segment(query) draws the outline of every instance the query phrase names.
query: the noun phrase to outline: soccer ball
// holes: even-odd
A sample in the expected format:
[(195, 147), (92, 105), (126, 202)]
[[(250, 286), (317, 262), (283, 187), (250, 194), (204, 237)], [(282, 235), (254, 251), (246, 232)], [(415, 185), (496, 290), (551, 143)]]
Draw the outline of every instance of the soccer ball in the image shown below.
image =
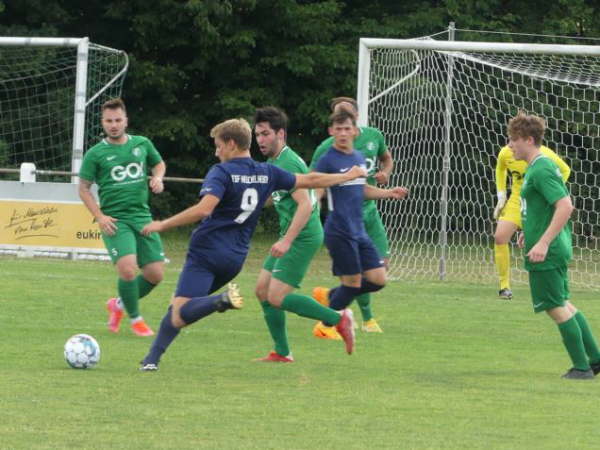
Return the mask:
[(101, 353), (100, 348), (97, 342), (92, 336), (85, 334), (76, 334), (68, 339), (64, 347), (64, 356), (65, 360), (70, 367), (76, 369), (85, 369), (95, 367), (99, 361)]

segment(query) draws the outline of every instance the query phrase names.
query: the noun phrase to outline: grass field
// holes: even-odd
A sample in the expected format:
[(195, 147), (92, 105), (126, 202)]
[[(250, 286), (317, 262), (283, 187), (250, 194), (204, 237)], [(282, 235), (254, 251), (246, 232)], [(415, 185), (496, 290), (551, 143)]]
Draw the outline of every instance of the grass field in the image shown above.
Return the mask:
[[(213, 315), (185, 330), (164, 357), (159, 373), (140, 373), (137, 368), (151, 341), (134, 336), (127, 327), (117, 336), (107, 332), (104, 301), (115, 292), (115, 276), (110, 263), (0, 257), (0, 449), (78, 448), (219, 449), (514, 448), (598, 448), (600, 436), (596, 411), (600, 382), (567, 382), (559, 377), (570, 366), (557, 331), (548, 318), (532, 314), (527, 287), (516, 287), (513, 302), (496, 300), (496, 285), (393, 282), (375, 297), (374, 311), (386, 333), (378, 336), (358, 332), (356, 354), (346, 356), (342, 343), (317, 340), (311, 336), (312, 321), (288, 315), (290, 342), (297, 362), (290, 364), (263, 364), (250, 361), (272, 349), (259, 305), (253, 298), (253, 284), (268, 242), (259, 238), (238, 281), (246, 298), (245, 310)], [(142, 312), (149, 323), (156, 329), (177, 279), (186, 243), (179, 238), (166, 241), (173, 262), (167, 266), (165, 282), (142, 302)], [(99, 366), (92, 370), (72, 370), (62, 359), (62, 346), (70, 334), (89, 333), (98, 339), (103, 353)], [(600, 336), (600, 305), (598, 292), (573, 291), (573, 298)], [(332, 285), (326, 254), (321, 254), (304, 286), (305, 293), (318, 284)]]

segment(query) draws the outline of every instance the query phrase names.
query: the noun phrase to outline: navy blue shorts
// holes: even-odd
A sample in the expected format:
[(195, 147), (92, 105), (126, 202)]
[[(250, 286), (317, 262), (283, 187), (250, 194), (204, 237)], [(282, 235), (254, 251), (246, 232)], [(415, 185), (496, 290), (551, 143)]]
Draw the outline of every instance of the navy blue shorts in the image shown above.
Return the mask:
[(241, 270), (246, 256), (242, 257), (238, 254), (224, 254), (211, 251), (206, 253), (196, 253), (188, 252), (182, 271), (180, 275), (175, 293), (175, 297), (185, 297), (190, 298), (207, 296), (218, 290), (234, 278)]
[(356, 239), (351, 239), (335, 234), (327, 234), (326, 232), (324, 241), (327, 248), (332, 259), (332, 271), (335, 276), (350, 275), (356, 275), (372, 269), (383, 267), (384, 262), (370, 238), (365, 234)]

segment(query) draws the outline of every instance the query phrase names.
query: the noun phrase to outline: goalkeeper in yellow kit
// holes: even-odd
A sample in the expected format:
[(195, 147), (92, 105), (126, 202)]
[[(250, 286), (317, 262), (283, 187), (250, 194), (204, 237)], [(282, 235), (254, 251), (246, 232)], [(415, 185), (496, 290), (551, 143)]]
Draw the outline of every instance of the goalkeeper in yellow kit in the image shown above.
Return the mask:
[[(508, 300), (512, 298), (512, 292), (510, 286), (510, 253), (508, 244), (516, 231), (522, 227), (521, 222), (520, 193), (525, 172), (527, 168), (527, 162), (523, 160), (515, 160), (513, 152), (509, 146), (504, 146), (499, 153), (496, 168), (497, 203), (493, 215), (498, 221), (494, 236), (495, 240), (494, 252), (497, 271), (499, 275), (500, 286), (499, 297)], [(560, 170), (563, 181), (567, 180), (570, 174), (570, 168), (559, 156), (546, 146), (540, 146), (540, 152), (556, 163)], [(507, 201), (507, 174), (511, 179), (511, 194)]]

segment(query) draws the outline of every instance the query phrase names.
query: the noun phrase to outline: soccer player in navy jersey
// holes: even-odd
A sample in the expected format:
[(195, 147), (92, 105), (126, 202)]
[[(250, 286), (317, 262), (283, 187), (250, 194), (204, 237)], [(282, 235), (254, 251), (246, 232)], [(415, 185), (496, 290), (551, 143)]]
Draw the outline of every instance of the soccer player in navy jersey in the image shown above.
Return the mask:
[[(191, 324), (217, 311), (242, 308), (243, 300), (235, 284), (230, 283), (226, 292), (210, 295), (231, 281), (240, 271), (249, 250), (249, 243), (264, 204), (274, 190), (291, 190), (295, 188), (326, 187), (366, 176), (366, 169), (354, 166), (343, 173), (333, 174), (312, 173), (306, 174), (292, 174), (271, 164), (256, 162), (250, 157), (252, 130), (245, 119), (231, 119), (216, 125), (211, 131), (220, 163), (213, 166), (207, 174), (200, 192), (200, 201), (195, 205), (165, 220), (152, 222), (143, 228), (142, 233), (147, 235), (183, 225), (201, 221), (192, 234), (186, 258), (171, 305), (161, 322), (158, 334), (140, 368), (144, 371), (156, 371), (162, 354), (177, 336), (181, 328)], [(345, 342), (347, 353), (352, 353), (354, 342), (353, 318), (350, 309), (339, 312), (325, 307), (317, 314), (329, 323), (336, 325)], [(322, 307), (315, 301), (316, 307)]]
[[(340, 277), (341, 285), (329, 291), (329, 306), (336, 310), (345, 310), (355, 297), (365, 293), (374, 292), (384, 288), (386, 281), (386, 271), (383, 259), (384, 255), (380, 255), (366, 231), (363, 219), (362, 207), (364, 199), (402, 199), (409, 193), (405, 187), (396, 187), (389, 189), (383, 189), (367, 184), (366, 178), (362, 177), (327, 188), (329, 212), (324, 229), (325, 237), (324, 241), (333, 261), (333, 275)], [(360, 152), (354, 149), (353, 142), (358, 133), (355, 116), (349, 111), (340, 108), (330, 116), (329, 134), (334, 138), (333, 144), (318, 162), (314, 170), (325, 173), (344, 173), (356, 165), (366, 167), (366, 160)]]

